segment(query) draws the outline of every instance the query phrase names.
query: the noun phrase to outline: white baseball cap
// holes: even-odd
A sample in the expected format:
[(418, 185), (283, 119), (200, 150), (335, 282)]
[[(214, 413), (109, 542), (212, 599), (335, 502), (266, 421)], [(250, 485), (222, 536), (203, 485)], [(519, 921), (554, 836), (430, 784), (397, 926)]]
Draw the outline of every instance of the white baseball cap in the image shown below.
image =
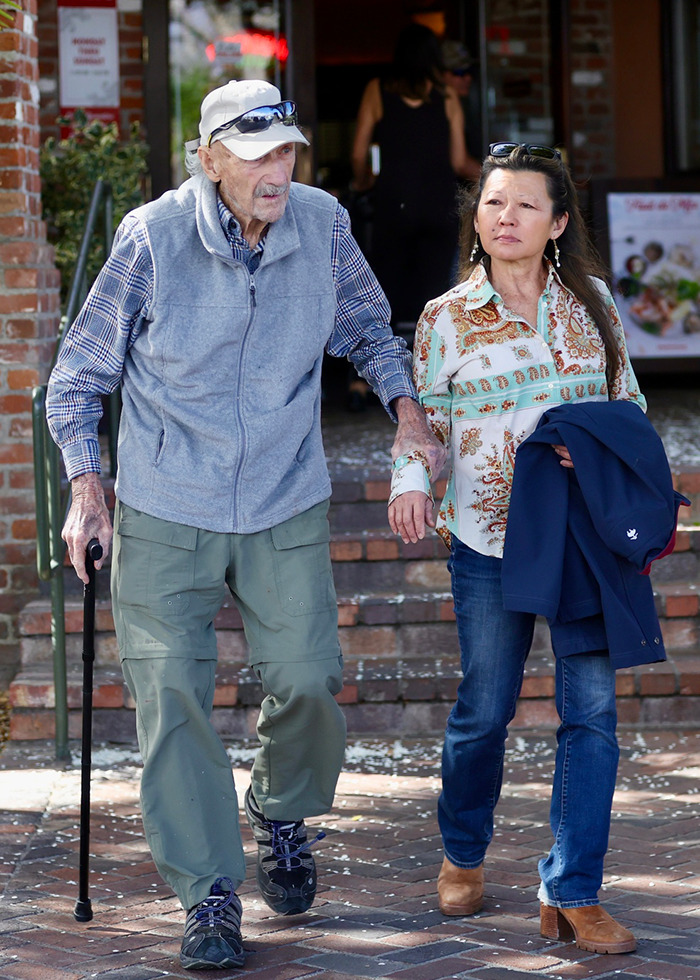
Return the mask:
[[(296, 126), (296, 108), (293, 102), (283, 102), (278, 88), (263, 80), (233, 80), (211, 92), (202, 101), (199, 128), (202, 146), (207, 146), (212, 136), (214, 142), (221, 141), (236, 155), (245, 160), (257, 160), (277, 147), (292, 142), (308, 145), (308, 141)], [(246, 131), (241, 132), (238, 126), (216, 132), (222, 126), (247, 113), (251, 113), (251, 119), (241, 121), (241, 128), (248, 127)], [(250, 110), (267, 109), (272, 111), (257, 115)]]

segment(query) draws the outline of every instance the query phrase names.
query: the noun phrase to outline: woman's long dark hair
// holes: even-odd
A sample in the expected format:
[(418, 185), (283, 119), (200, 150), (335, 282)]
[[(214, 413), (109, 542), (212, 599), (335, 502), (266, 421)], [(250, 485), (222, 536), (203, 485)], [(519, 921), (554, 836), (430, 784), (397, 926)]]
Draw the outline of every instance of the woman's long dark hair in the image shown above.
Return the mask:
[[(568, 212), (568, 224), (557, 240), (560, 253), (560, 267), (556, 269), (561, 280), (586, 308), (594, 321), (604, 342), (606, 357), (606, 374), (609, 391), (620, 367), (620, 356), (609, 312), (602, 296), (591, 277), (606, 280), (606, 273), (591, 241), (577, 202), (577, 193), (567, 167), (561, 160), (533, 156), (520, 146), (507, 157), (486, 156), (478, 185), (464, 194), (461, 206), (462, 225), (460, 239), (459, 279), (465, 280), (485, 254), (480, 242), (472, 258), (472, 252), (476, 239), (474, 219), (485, 184), (490, 174), (499, 169), (515, 172), (528, 171), (543, 174), (553, 206), (553, 217), (558, 218)], [(546, 253), (553, 253), (553, 243), (548, 243)]]
[(411, 23), (400, 32), (395, 48), (393, 60), (386, 77), (387, 90), (406, 98), (425, 100), (428, 96), (431, 86), (435, 86), (441, 92), (443, 87), (442, 78), (443, 66), (440, 42), (434, 32), (427, 27), (417, 23)]

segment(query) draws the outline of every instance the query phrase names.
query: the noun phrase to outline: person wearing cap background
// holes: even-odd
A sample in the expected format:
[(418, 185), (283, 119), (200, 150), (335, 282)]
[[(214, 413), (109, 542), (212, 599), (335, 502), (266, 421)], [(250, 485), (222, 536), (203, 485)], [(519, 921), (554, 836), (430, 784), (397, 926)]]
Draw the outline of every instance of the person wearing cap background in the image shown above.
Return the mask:
[[(441, 47), (441, 51), (444, 70), (443, 74), (444, 84), (458, 96), (463, 112), (465, 145), (469, 154), (476, 158), (482, 158), (481, 147), (479, 93), (473, 89), (473, 84), (476, 66), (468, 50), (461, 42), (453, 40), (443, 40)], [(450, 282), (455, 285), (459, 280), (459, 243), (456, 244), (450, 269)]]
[(210, 720), (217, 653), (213, 621), (230, 589), (242, 616), (253, 668), (265, 693), (258, 723), (259, 747), (244, 805), (258, 845), (257, 881), (267, 905), (283, 915), (306, 911), (315, 898), (316, 874), (303, 819), (329, 810), (344, 755), (345, 720), (334, 698), (342, 685), (336, 602), (330, 563), (327, 512), (331, 488), (322, 445), (320, 416), (322, 352), (350, 358), (398, 423), (392, 455), (418, 451), (437, 474), (445, 452), (429, 430), (412, 384), (407, 346), (389, 330), (389, 305), (350, 232), (347, 213), (329, 194), (291, 181), (297, 144), (308, 142), (297, 126), (296, 106), (266, 81), (232, 81), (209, 94), (201, 104), (200, 139), (187, 145), (189, 181), (126, 216), (119, 228), (113, 250), (67, 336), (49, 384), (48, 417), (72, 486), (72, 503), (63, 533), (76, 573), (85, 582), (84, 553), (89, 538), (97, 537), (106, 553), (113, 535), (101, 485), (97, 429), (102, 395), (122, 385), (112, 580), (113, 613), (124, 674), (134, 699), (143, 762), (142, 807), (145, 831), (157, 867), (188, 911), (180, 956), (185, 968), (225, 968), (242, 965), (241, 904), (235, 892), (245, 873), (230, 760)]
[(468, 152), (477, 159), (481, 159), (481, 137), (479, 119), (479, 97), (474, 85), (477, 67), (468, 50), (460, 41), (444, 40), (441, 45), (445, 84), (455, 91), (461, 102), (465, 121), (465, 139)]

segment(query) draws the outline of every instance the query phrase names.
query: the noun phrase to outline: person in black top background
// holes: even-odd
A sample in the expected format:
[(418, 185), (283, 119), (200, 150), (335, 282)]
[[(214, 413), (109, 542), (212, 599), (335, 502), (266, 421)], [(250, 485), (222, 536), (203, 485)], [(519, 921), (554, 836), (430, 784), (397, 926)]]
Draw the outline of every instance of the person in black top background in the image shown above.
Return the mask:
[[(428, 28), (413, 22), (400, 32), (393, 62), (385, 79), (373, 78), (365, 88), (358, 113), (352, 157), (354, 188), (360, 192), (371, 187), (374, 207), (370, 262), (391, 304), (394, 329), (410, 338), (426, 301), (450, 288), (450, 275), (458, 237), (456, 194), (457, 178), (477, 179), (481, 165), (468, 154), (465, 143), (463, 110), (455, 91), (444, 86), (440, 39)], [(375, 177), (369, 164), (369, 148), (373, 142), (379, 145), (379, 174)]]

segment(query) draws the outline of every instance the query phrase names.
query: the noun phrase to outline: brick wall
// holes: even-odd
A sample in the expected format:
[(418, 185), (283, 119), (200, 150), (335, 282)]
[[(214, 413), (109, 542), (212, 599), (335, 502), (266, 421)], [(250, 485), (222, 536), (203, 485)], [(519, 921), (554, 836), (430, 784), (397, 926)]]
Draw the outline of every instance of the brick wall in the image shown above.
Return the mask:
[(615, 116), (613, 96), (613, 39), (611, 27), (612, 13), (612, 0), (571, 0), (571, 107), (573, 138), (573, 160), (575, 176), (579, 179), (594, 177), (612, 177), (615, 172)]
[(548, 122), (551, 114), (551, 100), (549, 86), (550, 54), (549, 13), (547, 0), (495, 0), (487, 5), (486, 37), (489, 54), (489, 71), (492, 103), (490, 108), (489, 129), (492, 139), (517, 139), (530, 142), (552, 142), (553, 134)]
[[(143, 122), (143, 69), (142, 58), (141, 5), (140, 0), (118, 0), (117, 6), (118, 16), (120, 73), (120, 131), (125, 136), (129, 134), (131, 122)], [(57, 0), (38, 0), (39, 27), (38, 31), (40, 88), (40, 120), (42, 141), (49, 136), (58, 136), (59, 128), (56, 123), (59, 112)]]
[[(492, 96), (489, 125), (492, 138), (550, 142), (554, 137), (548, 122), (551, 115), (549, 5), (545, 0), (492, 0), (487, 5), (487, 38)], [(615, 168), (615, 119), (613, 61), (612, 0), (571, 0), (570, 19), (572, 156), (574, 174), (579, 181), (592, 177), (613, 176)]]
[(31, 423), (31, 388), (45, 379), (58, 322), (59, 299), (58, 274), (53, 264), (53, 249), (46, 244), (45, 225), (42, 221), (38, 170), (39, 130), (36, 0), (24, 0), (24, 12), (16, 16), (14, 26), (0, 31), (0, 678), (6, 678), (17, 656), (16, 614), (27, 599), (36, 594), (34, 504)]

